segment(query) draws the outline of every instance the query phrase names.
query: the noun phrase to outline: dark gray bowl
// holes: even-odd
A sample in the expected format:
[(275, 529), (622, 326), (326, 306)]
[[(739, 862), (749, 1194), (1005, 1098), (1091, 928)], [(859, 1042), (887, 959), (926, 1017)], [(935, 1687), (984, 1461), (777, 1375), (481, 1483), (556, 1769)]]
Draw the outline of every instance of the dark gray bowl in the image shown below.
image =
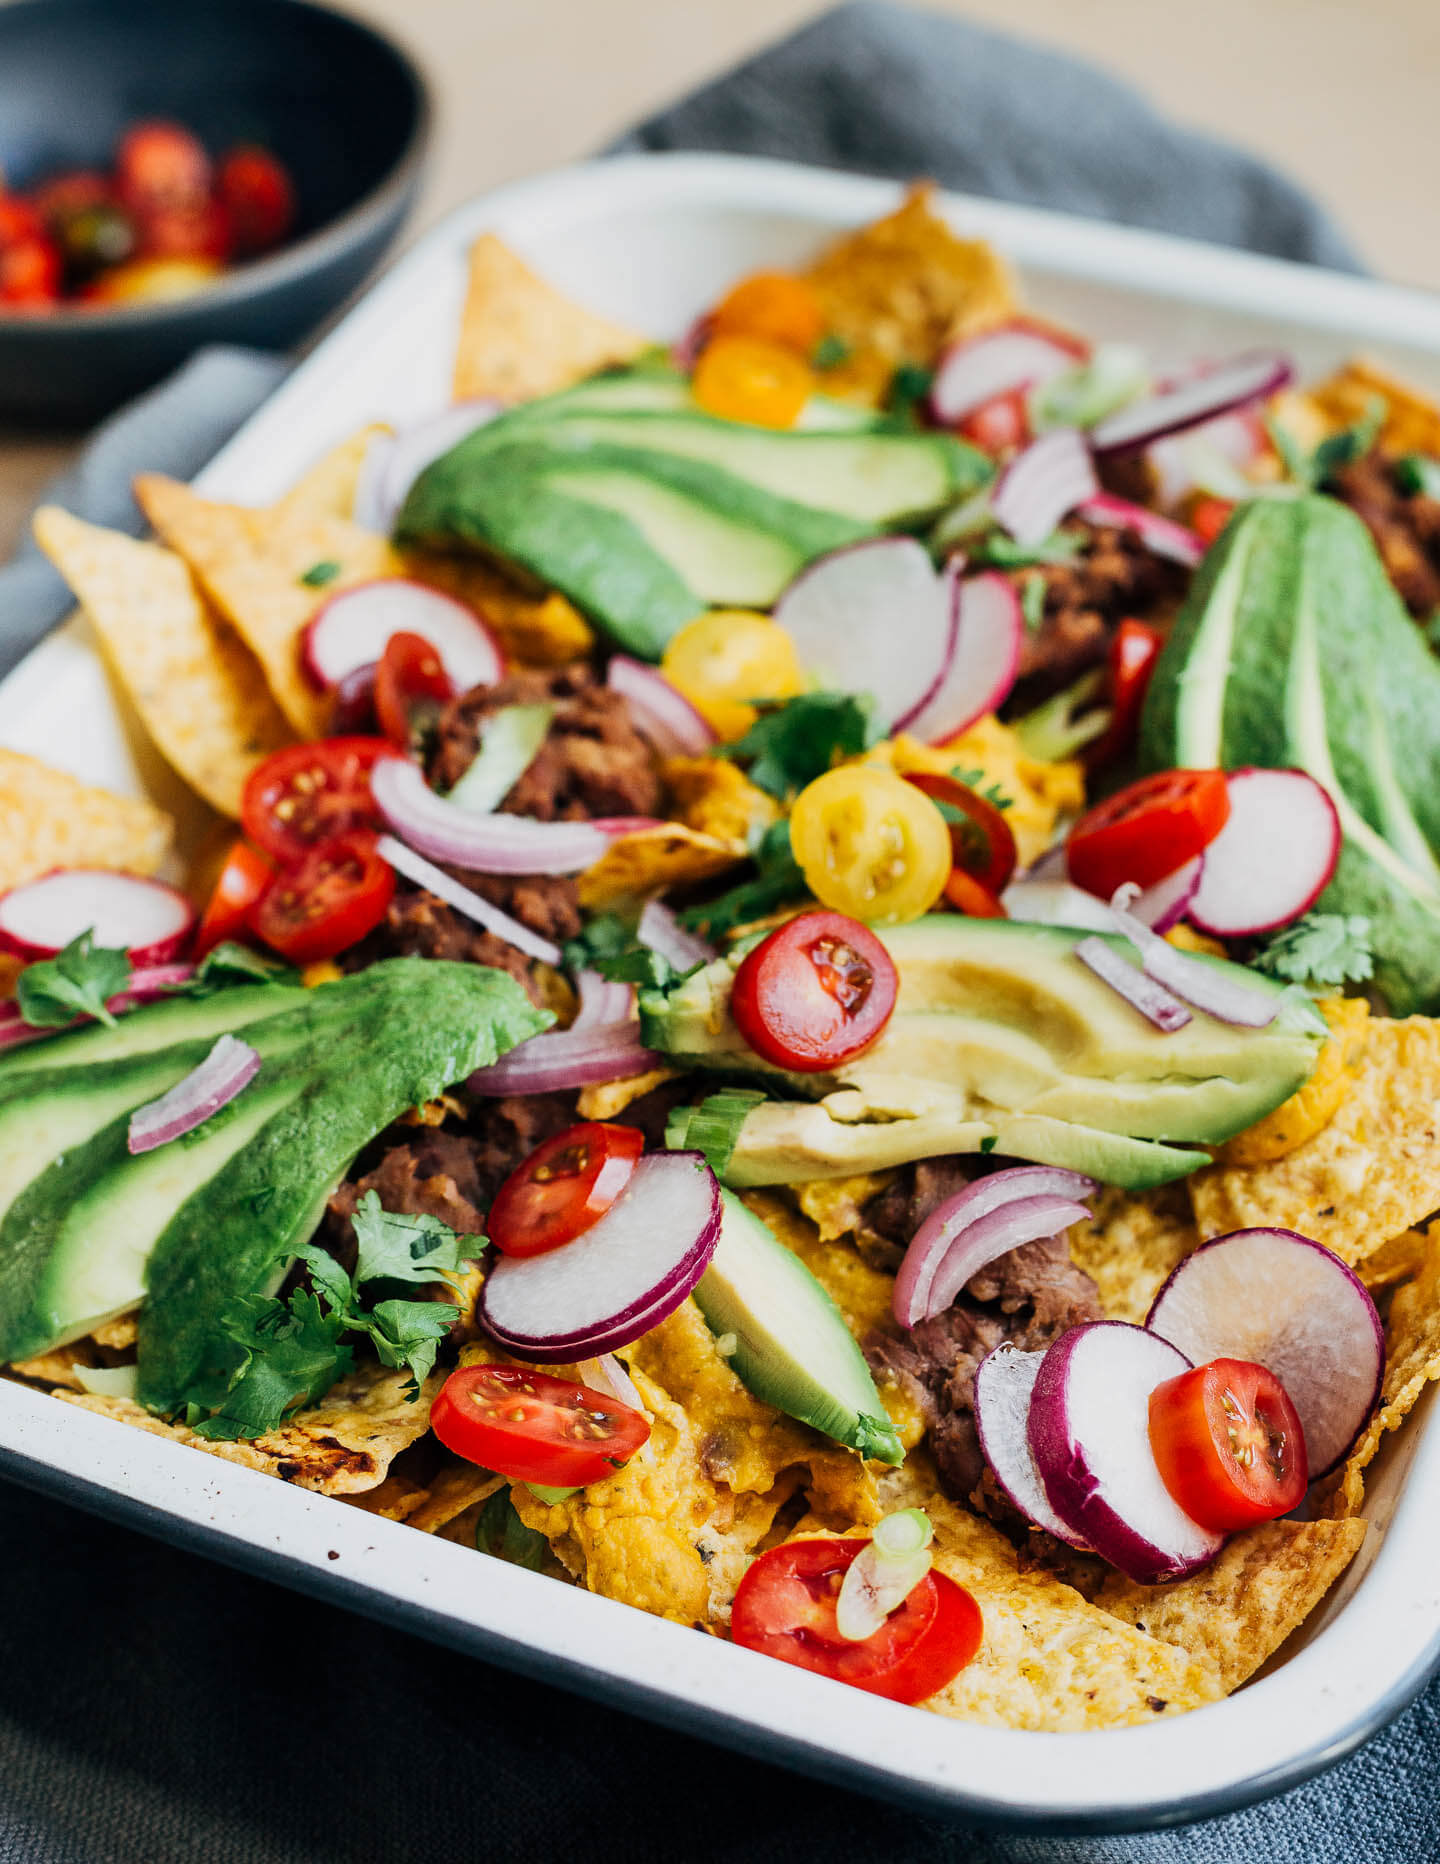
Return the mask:
[(175, 303), (29, 317), (0, 314), (0, 416), (32, 422), (87, 422), (168, 373), (199, 345), (224, 341), (283, 349), (305, 335), (364, 281), (398, 233), (418, 186), (431, 112), (424, 79), (403, 52), (372, 28), (302, 0), (17, 0), (0, 6), (0, 170), (16, 189), (66, 166), (107, 166), (119, 136), (136, 118), (171, 117), (188, 125), (216, 152), (238, 140), (257, 140), (274, 150), (294, 177), (301, 214), (297, 234), (285, 249), (227, 274), (202, 295)]

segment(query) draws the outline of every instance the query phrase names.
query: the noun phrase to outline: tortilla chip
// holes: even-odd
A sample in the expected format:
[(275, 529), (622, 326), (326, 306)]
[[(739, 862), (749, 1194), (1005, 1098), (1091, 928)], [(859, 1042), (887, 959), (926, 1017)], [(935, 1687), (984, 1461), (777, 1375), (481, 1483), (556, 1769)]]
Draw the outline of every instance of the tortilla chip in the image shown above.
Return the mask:
[(1137, 1194), (1104, 1186), (1091, 1198), (1092, 1220), (1073, 1227), (1069, 1234), (1071, 1258), (1095, 1283), (1106, 1318), (1142, 1324), (1153, 1300), (1167, 1276), (1200, 1242), (1184, 1181)]
[(883, 400), (895, 368), (903, 363), (931, 367), (947, 340), (1001, 324), (1018, 307), (1014, 283), (1006, 264), (988, 243), (960, 239), (932, 208), (933, 184), (912, 188), (899, 210), (873, 224), (841, 238), (827, 249), (806, 273), (824, 309), (828, 333), (848, 346), (848, 355), (820, 378), (826, 392), (879, 404)]
[(1357, 1265), (1356, 1273), (1371, 1293), (1408, 1281), (1418, 1273), (1428, 1258), (1431, 1246), (1426, 1230), (1418, 1228), (1406, 1231), (1383, 1245)]
[(393, 1459), (428, 1430), (431, 1403), (444, 1381), (441, 1373), (427, 1380), (416, 1403), (404, 1397), (411, 1384), (409, 1372), (372, 1366), (356, 1372), (335, 1386), (320, 1404), (298, 1413), (279, 1430), (249, 1441), (211, 1442), (180, 1424), (168, 1424), (129, 1399), (56, 1392), (59, 1400), (249, 1468), (272, 1474), (318, 1493), (339, 1496), (376, 1488), (384, 1480)]
[(1440, 1227), (1436, 1225), (1426, 1240), (1425, 1257), (1417, 1274), (1394, 1292), (1386, 1324), (1386, 1364), (1379, 1406), (1344, 1467), (1331, 1510), (1339, 1517), (1355, 1515), (1363, 1502), (1363, 1471), (1376, 1455), (1385, 1433), (1398, 1427), (1419, 1400), (1428, 1383), (1440, 1378)]
[(425, 1503), (428, 1495), (427, 1489), (392, 1470), (378, 1487), (362, 1492), (338, 1497), (345, 1503), (385, 1519), (404, 1521)]
[(152, 875), (166, 858), (175, 828), (169, 816), (149, 803), (96, 788), (22, 753), (0, 749), (0, 892), (59, 868), (92, 867), (143, 875)]
[(385, 423), (370, 423), (339, 443), (317, 461), (272, 509), (283, 520), (307, 517), (332, 517), (350, 519), (354, 514), (361, 473), (372, 443), (393, 431)]
[(24, 967), (23, 960), (11, 954), (0, 952), (0, 1002), (13, 998), (20, 974)]
[(677, 756), (664, 759), (661, 769), (673, 816), (687, 827), (722, 840), (746, 842), (776, 820), (780, 812), (777, 802), (727, 759), (707, 756)]
[(483, 1502), (499, 1488), (506, 1486), (507, 1479), (475, 1465), (457, 1460), (443, 1469), (428, 1485), (418, 1504), (404, 1515), (409, 1524), (427, 1533), (437, 1533), (477, 1503)]
[(1373, 361), (1362, 357), (1350, 360), (1330, 378), (1310, 388), (1308, 397), (1334, 429), (1349, 426), (1365, 419), (1377, 395), (1387, 404), (1379, 437), (1381, 446), (1394, 453), (1416, 452), (1440, 457), (1440, 399), (1394, 376)]
[(648, 345), (648, 339), (568, 300), (535, 273), (494, 234), (481, 234), (470, 250), (468, 284), (454, 366), (453, 394), (456, 401), (491, 396), (511, 403), (554, 392), (609, 366), (628, 361)]
[(1110, 1614), (1214, 1667), (1226, 1694), (1240, 1686), (1270, 1657), (1322, 1599), (1353, 1558), (1365, 1537), (1365, 1523), (1355, 1520), (1298, 1522), (1282, 1519), (1259, 1524), (1233, 1537), (1210, 1567), (1187, 1579), (1163, 1586), (1141, 1586), (1115, 1573), (1105, 1581), (1095, 1603)]
[(87, 1341), (81, 1340), (22, 1361), (12, 1362), (7, 1369), (17, 1377), (52, 1388), (80, 1392), (85, 1389), (76, 1369), (91, 1369), (99, 1363), (99, 1356)]
[(1354, 1084), (1338, 1113), (1319, 1133), (1279, 1160), (1249, 1168), (1216, 1164), (1188, 1179), (1197, 1223), (1204, 1236), (1269, 1225), (1294, 1229), (1328, 1247), (1352, 1266), (1440, 1206), (1440, 1020), (1415, 1017), (1399, 1020), (1370, 1018), (1354, 1067)]
[(1235, 1166), (1253, 1166), (1268, 1163), (1287, 1155), (1326, 1126), (1342, 1106), (1354, 1083), (1354, 1065), (1362, 1048), (1368, 1024), (1369, 1004), (1362, 998), (1325, 999), (1319, 1006), (1331, 1031), (1308, 1080), (1279, 1107), (1214, 1151), (1217, 1162)]
[(293, 740), (286, 721), (272, 697), (258, 662), (241, 640), (205, 605), (183, 560), (165, 548), (82, 522), (56, 507), (43, 507), (33, 520), (34, 535), (88, 613), (122, 686), (165, 759), (217, 812), (238, 819), (244, 782), (261, 759)]
[(673, 823), (663, 823), (616, 839), (602, 857), (577, 878), (577, 902), (588, 911), (614, 910), (674, 887), (713, 878), (747, 859), (749, 850), (743, 840), (723, 839)]
[(677, 1071), (666, 1067), (660, 1067), (639, 1075), (589, 1086), (580, 1090), (577, 1100), (577, 1117), (583, 1121), (605, 1121), (615, 1119), (631, 1104), (656, 1088), (677, 1077)]
[(408, 549), (403, 554), (404, 573), (452, 596), (474, 610), (495, 634), (507, 659), (526, 665), (546, 668), (563, 665), (589, 654), (596, 642), (592, 627), (563, 595), (538, 588), (526, 590), (483, 557)]
[[(282, 713), (300, 737), (315, 738), (325, 732), (330, 702), (310, 685), (300, 666), (300, 636), (316, 609), (342, 588), (399, 573), (399, 563), (386, 541), (339, 517), (303, 511), (257, 510), (206, 501), (181, 482), (148, 473), (135, 480), (135, 497), (162, 539), (188, 563), (207, 594), (256, 655)], [(321, 587), (308, 586), (301, 578), (321, 564), (339, 566)]]

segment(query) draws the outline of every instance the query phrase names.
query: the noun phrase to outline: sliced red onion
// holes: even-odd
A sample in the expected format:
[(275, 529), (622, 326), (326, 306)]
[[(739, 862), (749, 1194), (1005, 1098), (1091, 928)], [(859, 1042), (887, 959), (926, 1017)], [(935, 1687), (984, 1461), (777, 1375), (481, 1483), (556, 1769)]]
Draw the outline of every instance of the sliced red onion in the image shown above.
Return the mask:
[(1169, 876), (1143, 891), (1135, 898), (1132, 908), (1135, 917), (1158, 934), (1163, 934), (1183, 919), (1201, 884), (1205, 869), (1206, 855), (1195, 857)]
[(479, 925), (533, 958), (558, 967), (563, 960), (559, 946), (535, 933), (518, 921), (391, 836), (382, 836), (377, 841), (377, 852), (394, 868), (415, 884), (434, 894)]
[(1133, 532), (1152, 554), (1191, 568), (1199, 564), (1208, 548), (1203, 539), (1187, 527), (1143, 506), (1102, 491), (1083, 501), (1075, 508), (1077, 516), (1095, 525)]
[(1292, 360), (1281, 351), (1261, 350), (1247, 353), (1173, 385), (1150, 398), (1132, 404), (1101, 421), (1090, 432), (1091, 443), (1098, 454), (1121, 453), (1144, 447), (1163, 437), (1213, 420), (1217, 416), (1265, 400), (1285, 387), (1295, 378)]
[[(949, 1307), (962, 1287), (987, 1264), (1023, 1242), (1050, 1235), (1090, 1215), (1076, 1200), (1097, 1190), (1096, 1181), (1082, 1174), (1057, 1167), (1023, 1166), (995, 1172), (972, 1183), (937, 1207), (915, 1233), (896, 1277), (892, 1299), (895, 1318), (909, 1329)], [(1047, 1221), (1053, 1213), (1059, 1218), (1047, 1227), (1034, 1228), (1037, 1219)]]
[(953, 343), (941, 354), (928, 399), (932, 416), (940, 425), (951, 426), (995, 397), (1026, 388), (1067, 371), (1087, 353), (1084, 346), (1036, 326), (1020, 321)]
[(607, 1393), (618, 1401), (643, 1414), (647, 1408), (643, 1399), (622, 1363), (611, 1353), (607, 1353), (578, 1362), (576, 1368), (581, 1384), (592, 1390)]
[(474, 611), (451, 596), (422, 583), (402, 577), (389, 577), (355, 585), (334, 596), (316, 612), (302, 634), (301, 659), (306, 676), (321, 690), (335, 689), (362, 669), (379, 662), (390, 639), (397, 631), (417, 634), (432, 645), (456, 693), (499, 682), (504, 673), (504, 661), (495, 637)]
[(949, 658), (938, 684), (903, 728), (927, 743), (940, 744), (961, 734), (980, 717), (997, 710), (1012, 689), (1019, 671), (1025, 628), (1019, 597), (1011, 581), (996, 571), (961, 579), (962, 558), (952, 558), (947, 564), (943, 579), (952, 604), (953, 628)]
[(713, 314), (708, 310), (695, 317), (680, 337), (671, 347), (670, 358), (675, 368), (687, 375), (693, 371), (710, 337), (713, 327)]
[(607, 684), (626, 699), (636, 728), (663, 756), (701, 755), (716, 743), (716, 734), (692, 703), (657, 670), (628, 656), (614, 655), (607, 670)]
[(547, 822), (506, 814), (476, 814), (434, 794), (417, 764), (398, 756), (380, 758), (371, 774), (373, 800), (392, 829), (410, 846), (437, 861), (450, 863), (478, 873), (513, 875), (559, 875), (579, 873), (599, 860), (616, 838), (656, 825), (651, 817), (612, 818), (587, 822)]
[(142, 967), (164, 964), (175, 958), (188, 942), (198, 916), (192, 903), (178, 890), (154, 879), (102, 869), (75, 868), (58, 870), (13, 888), (0, 898), (0, 949), (28, 961), (51, 959), (85, 931), (92, 931), (97, 946), (128, 951), (132, 964)]
[(1171, 1033), (1192, 1021), (1191, 1011), (1170, 990), (1142, 969), (1138, 970), (1103, 938), (1092, 936), (1079, 941), (1074, 948), (1074, 956), (1156, 1027), (1166, 1033)]
[(634, 990), (629, 984), (606, 979), (598, 971), (583, 968), (576, 976), (580, 1008), (570, 1027), (571, 1031), (627, 1023), (637, 1016)]
[(597, 1222), (564, 1247), (530, 1257), (502, 1256), (489, 1270), (479, 1300), (479, 1319), (491, 1336), (520, 1357), (543, 1363), (569, 1363), (611, 1352), (650, 1331), (690, 1294), (713, 1256), (720, 1234), (720, 1196), (715, 1177), (698, 1152), (661, 1152), (642, 1157), (617, 1200)]
[(1022, 545), (1037, 545), (1051, 534), (1062, 518), (1100, 490), (1090, 452), (1083, 437), (1074, 428), (1058, 428), (1032, 442), (1004, 469), (990, 501), (995, 519)]
[(467, 1085), (471, 1093), (490, 1097), (565, 1090), (630, 1078), (666, 1065), (666, 1058), (640, 1045), (636, 1020), (559, 1031), (547, 1031), (523, 1041), (495, 1063), (470, 1075)]
[(503, 411), (503, 404), (493, 398), (481, 398), (457, 403), (372, 443), (363, 464), (355, 504), (354, 521), (367, 530), (389, 533), (409, 491), (424, 468)]
[(709, 962), (717, 956), (716, 950), (709, 943), (681, 925), (672, 910), (653, 899), (643, 908), (637, 927), (637, 936), (642, 943), (668, 961), (676, 970), (685, 971)]
[(1023, 1351), (1006, 1341), (987, 1354), (974, 1374), (974, 1416), (981, 1449), (999, 1486), (1018, 1509), (1036, 1525), (1064, 1543), (1084, 1549), (1085, 1544), (1051, 1506), (1028, 1443), (1028, 1418), (1033, 1389), (1045, 1355), (1043, 1350)]
[(1145, 455), (1155, 474), (1160, 503), (1173, 508), (1193, 488), (1221, 498), (1236, 500), (1253, 496), (1257, 487), (1245, 474), (1267, 447), (1267, 436), (1260, 416), (1252, 409), (1221, 416), (1178, 435), (1155, 442)]
[(1130, 940), (1140, 954), (1145, 973), (1169, 993), (1218, 1020), (1243, 1027), (1265, 1027), (1275, 1020), (1279, 1007), (1276, 996), (1235, 978), (1236, 967), (1222, 967), (1170, 945), (1130, 911), (1140, 891), (1131, 884), (1118, 888), (1109, 905), (1117, 928)]
[(228, 1033), (221, 1035), (204, 1061), (160, 1098), (135, 1110), (130, 1117), (127, 1143), (130, 1154), (143, 1154), (191, 1132), (232, 1100), (254, 1079), (261, 1066), (260, 1054), (249, 1044)]

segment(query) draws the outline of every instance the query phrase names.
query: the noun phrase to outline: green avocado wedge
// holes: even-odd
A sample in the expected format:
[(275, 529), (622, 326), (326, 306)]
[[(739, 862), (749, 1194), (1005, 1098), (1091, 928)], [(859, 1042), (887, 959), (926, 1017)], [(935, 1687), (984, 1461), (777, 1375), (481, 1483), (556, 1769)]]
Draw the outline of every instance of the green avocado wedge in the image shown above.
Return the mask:
[(1346, 507), (1323, 495), (1255, 500), (1239, 509), (1201, 568), (1156, 668), (1142, 717), (1141, 756), (1143, 767), (1297, 767), (1325, 786), (1339, 813), (1345, 841), (1335, 875), (1317, 907), (1370, 918), (1378, 984), (1396, 1014), (1440, 1010), (1440, 667), (1393, 589), (1365, 525)]

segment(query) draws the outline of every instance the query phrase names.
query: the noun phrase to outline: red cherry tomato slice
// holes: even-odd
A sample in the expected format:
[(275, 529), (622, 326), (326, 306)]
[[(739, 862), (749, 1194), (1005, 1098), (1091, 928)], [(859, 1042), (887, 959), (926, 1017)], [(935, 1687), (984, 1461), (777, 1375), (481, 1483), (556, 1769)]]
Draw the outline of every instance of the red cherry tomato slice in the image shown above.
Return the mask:
[(122, 139), (116, 157), (117, 190), (122, 201), (136, 213), (204, 201), (211, 192), (211, 163), (203, 146), (190, 131), (176, 123), (157, 120), (134, 125)]
[(491, 1241), (503, 1254), (524, 1257), (542, 1254), (568, 1243), (590, 1228), (613, 1204), (628, 1183), (645, 1142), (637, 1128), (602, 1122), (582, 1122), (570, 1127), (539, 1146), (503, 1183), (490, 1209), (486, 1229)]
[(253, 257), (278, 245), (292, 229), (296, 212), (295, 194), (288, 172), (269, 151), (255, 145), (243, 145), (230, 150), (220, 163), (216, 182), (217, 194), (227, 210), (233, 228), (235, 251), (241, 257)]
[(1196, 499), (1189, 512), (1189, 527), (1197, 533), (1208, 546), (1216, 541), (1228, 522), (1235, 508), (1234, 501), (1210, 495), (1205, 495)]
[(408, 750), (417, 724), (454, 696), (454, 688), (434, 645), (422, 635), (403, 631), (391, 635), (375, 671), (374, 704), (380, 729), (393, 744)]
[(983, 1622), (978, 1605), (966, 1590), (933, 1569), (870, 1638), (858, 1642), (841, 1638), (836, 1625), (836, 1602), (845, 1572), (867, 1542), (861, 1538), (797, 1540), (775, 1547), (755, 1560), (742, 1578), (733, 1603), (730, 1632), (735, 1643), (892, 1700), (915, 1704), (937, 1693), (975, 1657), (983, 1638)]
[(1281, 1382), (1267, 1368), (1245, 1360), (1219, 1359), (1187, 1371), (1155, 1387), (1149, 1399), (1149, 1437), (1156, 1464), (1172, 1498), (1195, 1522), (1221, 1534), (1282, 1516), (1299, 1504), (1308, 1484), (1307, 1453), (1300, 1419)]
[(1170, 770), (1141, 779), (1091, 809), (1073, 829), (1066, 851), (1070, 878), (1079, 886), (1107, 900), (1120, 885), (1132, 882), (1143, 888), (1153, 885), (1202, 852), (1223, 828), (1231, 810), (1224, 772), (1216, 770)]
[(1160, 631), (1142, 622), (1128, 618), (1122, 621), (1110, 643), (1107, 662), (1107, 685), (1112, 716), (1106, 730), (1084, 750), (1085, 761), (1090, 768), (1100, 768), (1129, 752), (1136, 740), (1142, 706), (1165, 640)]
[(196, 957), (202, 956), (222, 942), (242, 937), (249, 928), (250, 913), (274, 877), (274, 868), (269, 860), (243, 840), (237, 840), (229, 853), (201, 920), (195, 943)]
[(989, 454), (1001, 454), (1021, 447), (1029, 437), (1029, 417), (1027, 389), (1021, 388), (995, 396), (974, 409), (959, 421), (956, 432)]
[(995, 804), (955, 777), (939, 773), (908, 772), (905, 779), (942, 806), (950, 831), (955, 866), (978, 880), (991, 894), (998, 895), (1009, 883), (1017, 863), (1016, 841), (1003, 813)]
[(454, 1454), (516, 1481), (552, 1487), (584, 1487), (606, 1477), (629, 1460), (650, 1436), (650, 1421), (612, 1396), (529, 1368), (477, 1365), (453, 1371), (435, 1401), (430, 1420), (436, 1436)]
[(365, 936), (384, 916), (395, 889), (394, 870), (376, 853), (373, 836), (352, 834), (325, 843), (279, 873), (251, 911), (250, 926), (261, 939), (294, 964), (308, 964), (337, 955)]
[(62, 258), (58, 247), (48, 234), (20, 239), (8, 244), (0, 244), (0, 307), (9, 312), (26, 312), (46, 309), (59, 302), (62, 273)]
[(379, 757), (393, 755), (393, 747), (383, 738), (340, 737), (284, 748), (264, 760), (251, 774), (242, 793), (241, 822), (247, 839), (281, 862), (293, 863), (326, 841), (362, 829), (380, 829), (383, 825), (371, 797), (369, 775)]
[(787, 1070), (819, 1073), (858, 1055), (880, 1035), (893, 1010), (898, 989), (896, 968), (885, 946), (866, 926), (838, 912), (817, 911), (802, 914), (771, 933), (744, 958), (735, 976), (731, 1002), (733, 1016), (743, 1038), (763, 1058)]
[(202, 259), (224, 262), (232, 255), (233, 237), (229, 215), (223, 204), (213, 199), (202, 198), (195, 201), (135, 209), (141, 257), (156, 259)]
[(961, 867), (955, 867), (944, 886), (944, 898), (955, 910), (968, 916), (987, 918), (1008, 918), (1008, 914), (1000, 899)]

